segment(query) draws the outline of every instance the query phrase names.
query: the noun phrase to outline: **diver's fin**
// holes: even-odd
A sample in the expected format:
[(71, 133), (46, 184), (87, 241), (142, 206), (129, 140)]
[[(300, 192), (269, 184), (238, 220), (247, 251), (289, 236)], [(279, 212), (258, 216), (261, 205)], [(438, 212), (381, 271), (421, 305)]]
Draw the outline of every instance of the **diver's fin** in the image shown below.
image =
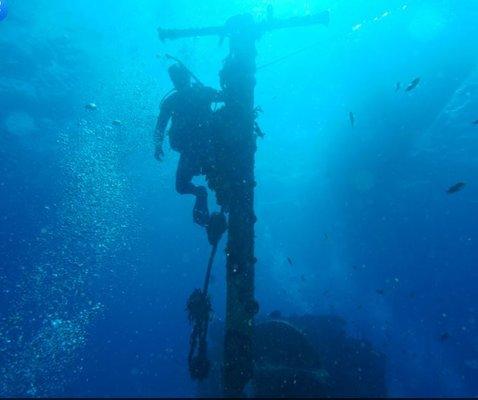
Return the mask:
[(215, 212), (211, 216), (207, 226), (207, 233), (209, 242), (212, 246), (216, 246), (219, 242), (223, 235), (228, 229), (228, 225), (226, 217), (224, 213)]

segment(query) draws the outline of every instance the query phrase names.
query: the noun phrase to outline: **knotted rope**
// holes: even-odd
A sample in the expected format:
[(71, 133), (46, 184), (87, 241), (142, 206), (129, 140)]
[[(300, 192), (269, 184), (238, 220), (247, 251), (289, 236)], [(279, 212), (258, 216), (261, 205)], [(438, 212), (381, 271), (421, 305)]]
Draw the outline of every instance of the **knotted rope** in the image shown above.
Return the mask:
[(227, 229), (227, 222), (224, 213), (214, 213), (211, 217), (207, 227), (208, 239), (212, 247), (207, 267), (203, 288), (194, 290), (188, 300), (186, 309), (187, 309), (189, 321), (193, 327), (190, 339), (190, 349), (188, 357), (189, 370), (192, 379), (201, 381), (207, 378), (210, 368), (210, 363), (207, 356), (207, 339), (208, 327), (212, 312), (211, 300), (208, 291), (212, 268), (217, 251), (217, 248), (220, 240)]

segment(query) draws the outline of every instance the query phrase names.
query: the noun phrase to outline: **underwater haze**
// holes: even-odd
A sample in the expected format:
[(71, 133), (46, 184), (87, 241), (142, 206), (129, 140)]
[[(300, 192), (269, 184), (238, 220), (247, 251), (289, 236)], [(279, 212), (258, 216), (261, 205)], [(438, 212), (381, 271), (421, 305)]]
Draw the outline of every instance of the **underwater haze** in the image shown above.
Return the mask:
[[(478, 3), (474, 0), (136, 0), (67, 1), (63, 0), (0, 0), (0, 28), (0, 396), (195, 396), (200, 392), (188, 374), (187, 357), (191, 329), (184, 309), (190, 292), (202, 284), (210, 248), (203, 230), (192, 222), (193, 198), (175, 192), (175, 172), (179, 155), (166, 146), (164, 163), (154, 160), (153, 134), (162, 97), (173, 88), (166, 72), (171, 63), (165, 53), (181, 59), (206, 85), (219, 89), (219, 72), (228, 53), (228, 43), (215, 36), (160, 42), (156, 28), (180, 28), (222, 25), (235, 14), (250, 13), (260, 22), (273, 10), (274, 18), (286, 18), (330, 10), (330, 24), (267, 32), (257, 43), (256, 104), (264, 110), (257, 120), (266, 136), (258, 139), (256, 159), (256, 297), (260, 305), (259, 320), (274, 312), (285, 316), (333, 315), (344, 319), (348, 337), (370, 345), (385, 357), (384, 376), (389, 396), (478, 396), (478, 44)], [(225, 240), (221, 242), (210, 287), (215, 323), (222, 324), (225, 314)], [(210, 195), (210, 209), (218, 209)]]

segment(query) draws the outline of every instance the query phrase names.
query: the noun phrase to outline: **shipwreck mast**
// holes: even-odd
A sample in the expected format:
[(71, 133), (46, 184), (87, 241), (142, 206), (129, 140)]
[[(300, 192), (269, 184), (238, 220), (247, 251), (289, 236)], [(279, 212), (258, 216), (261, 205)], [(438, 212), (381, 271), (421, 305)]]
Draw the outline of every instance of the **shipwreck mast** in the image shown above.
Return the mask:
[(256, 220), (254, 209), (254, 195), (255, 181), (254, 172), (256, 145), (256, 136), (254, 130), (254, 99), (256, 63), (256, 42), (266, 31), (319, 24), (328, 24), (329, 18), (328, 12), (302, 17), (296, 17), (284, 20), (272, 19), (257, 24), (248, 13), (230, 18), (224, 26), (192, 29), (158, 29), (160, 40), (213, 35), (229, 39), (230, 50), (220, 75), (226, 104), (222, 111), (227, 139), (221, 150), (221, 159), (227, 161), (222, 174), (223, 178), (218, 199), (229, 213), (228, 243), (226, 252), (227, 258), (227, 297), (222, 387), (226, 396), (242, 396), (246, 384), (251, 380), (253, 371), (253, 358), (252, 345), (254, 318), (259, 309), (254, 294), (255, 283), (254, 228)]

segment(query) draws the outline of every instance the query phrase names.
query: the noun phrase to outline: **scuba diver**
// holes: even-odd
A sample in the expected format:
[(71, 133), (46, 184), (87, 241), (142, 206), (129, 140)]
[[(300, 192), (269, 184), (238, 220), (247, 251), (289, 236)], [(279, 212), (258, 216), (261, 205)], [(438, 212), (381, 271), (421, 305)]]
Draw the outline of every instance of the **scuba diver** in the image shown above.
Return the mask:
[[(170, 145), (173, 150), (180, 153), (176, 176), (176, 191), (180, 194), (191, 194), (195, 196), (196, 200), (193, 212), (193, 219), (195, 223), (205, 227), (209, 224), (208, 196), (206, 187), (194, 185), (192, 181), (193, 177), (202, 174), (210, 158), (211, 144), (211, 120), (213, 113), (211, 108), (212, 104), (221, 101), (221, 93), (212, 88), (204, 86), (182, 63), (178, 62), (168, 69), (169, 76), (174, 86), (173, 92), (162, 101), (154, 137), (155, 151), (155, 158), (161, 162), (164, 156), (163, 143), (169, 121), (171, 122), (168, 132)], [(197, 82), (192, 85), (191, 78)]]

